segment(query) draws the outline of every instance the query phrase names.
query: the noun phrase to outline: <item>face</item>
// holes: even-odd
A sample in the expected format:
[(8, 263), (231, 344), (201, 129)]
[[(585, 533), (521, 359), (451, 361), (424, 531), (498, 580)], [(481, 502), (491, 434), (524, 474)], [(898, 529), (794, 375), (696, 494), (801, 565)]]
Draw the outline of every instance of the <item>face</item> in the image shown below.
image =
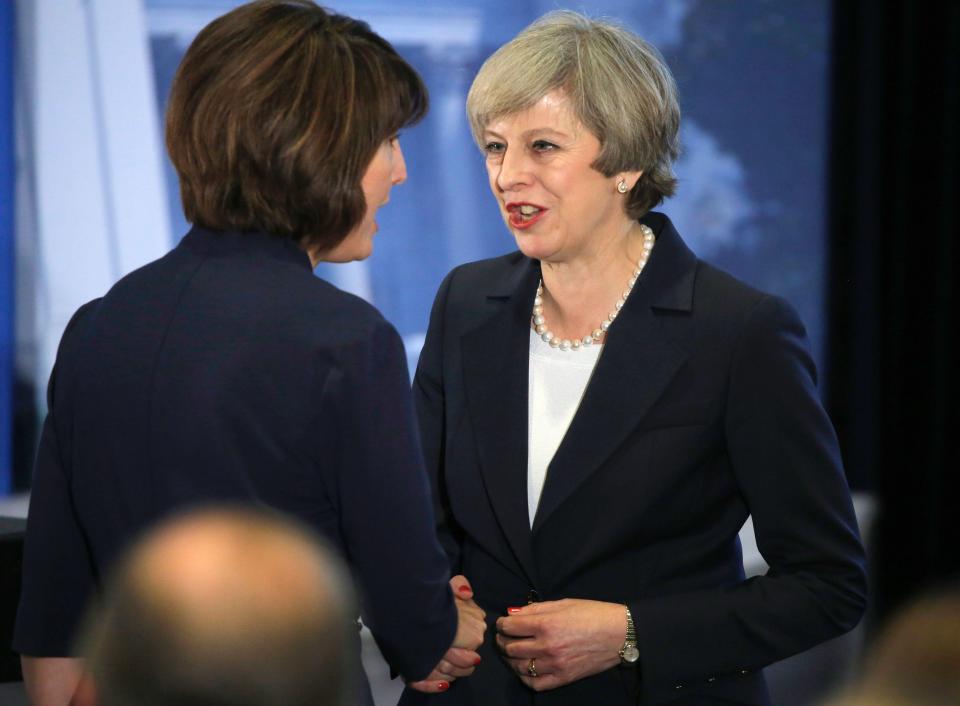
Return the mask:
[(576, 117), (565, 94), (559, 91), (550, 92), (528, 109), (492, 121), (484, 130), (484, 147), (490, 186), (506, 223), (516, 240), (519, 248), (526, 256), (548, 262), (564, 262), (585, 256), (608, 240), (622, 236), (631, 224), (624, 211), (624, 198), (616, 189), (617, 178), (626, 177), (631, 188), (640, 174), (623, 174), (607, 177), (590, 167), (600, 153), (601, 143)]
[(394, 136), (381, 144), (366, 170), (361, 182), (366, 204), (366, 211), (362, 221), (333, 249), (323, 254), (320, 259), (331, 262), (343, 262), (365, 259), (371, 255), (373, 248), (373, 238), (378, 229), (375, 217), (378, 209), (388, 202), (391, 188), (404, 182), (407, 176), (405, 163), (398, 136)]

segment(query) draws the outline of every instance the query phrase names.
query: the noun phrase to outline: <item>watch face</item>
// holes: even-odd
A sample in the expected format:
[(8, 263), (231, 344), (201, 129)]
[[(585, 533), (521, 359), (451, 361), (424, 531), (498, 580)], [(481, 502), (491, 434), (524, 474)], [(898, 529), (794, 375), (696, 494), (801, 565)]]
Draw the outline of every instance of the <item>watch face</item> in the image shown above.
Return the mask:
[(623, 648), (622, 656), (624, 661), (628, 663), (634, 663), (638, 660), (639, 656), (639, 652), (638, 648), (634, 645), (628, 645)]

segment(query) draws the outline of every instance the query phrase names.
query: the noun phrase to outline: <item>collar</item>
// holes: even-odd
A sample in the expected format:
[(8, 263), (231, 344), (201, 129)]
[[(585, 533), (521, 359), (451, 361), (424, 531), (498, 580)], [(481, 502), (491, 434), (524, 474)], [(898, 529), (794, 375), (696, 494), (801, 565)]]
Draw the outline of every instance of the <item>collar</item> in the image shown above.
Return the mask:
[[(643, 299), (654, 309), (692, 311), (697, 258), (684, 242), (667, 216), (658, 212), (649, 212), (639, 221), (652, 229), (656, 238), (655, 245), (642, 275), (638, 282), (632, 299)], [(519, 253), (513, 253), (517, 266), (506, 269), (500, 278), (490, 284), (486, 296), (497, 298), (511, 298), (518, 294), (525, 298), (534, 289), (541, 276), (540, 262), (525, 257)]]
[(308, 255), (292, 239), (276, 236), (260, 231), (221, 231), (194, 225), (181, 241), (179, 246), (198, 253), (215, 256), (246, 255), (254, 254), (268, 258), (291, 262), (312, 271), (312, 266)]

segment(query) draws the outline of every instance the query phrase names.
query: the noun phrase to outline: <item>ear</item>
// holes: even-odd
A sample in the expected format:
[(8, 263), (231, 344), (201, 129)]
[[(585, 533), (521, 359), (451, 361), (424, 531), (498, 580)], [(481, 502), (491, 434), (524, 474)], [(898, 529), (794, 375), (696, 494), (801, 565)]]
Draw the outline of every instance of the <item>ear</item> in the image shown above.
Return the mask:
[(96, 688), (89, 674), (84, 673), (79, 682), (71, 700), (69, 706), (97, 706)]
[(639, 180), (644, 171), (641, 170), (634, 171), (626, 171), (618, 173), (614, 178), (614, 187), (622, 180), (624, 181), (627, 187), (627, 193), (631, 192)]

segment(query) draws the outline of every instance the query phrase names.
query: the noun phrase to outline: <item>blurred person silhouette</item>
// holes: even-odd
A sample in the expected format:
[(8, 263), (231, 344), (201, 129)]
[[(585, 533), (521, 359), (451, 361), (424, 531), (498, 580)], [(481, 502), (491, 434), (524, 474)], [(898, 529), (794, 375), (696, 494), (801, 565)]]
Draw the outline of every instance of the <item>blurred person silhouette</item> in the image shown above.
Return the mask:
[(173, 518), (150, 533), (117, 566), (81, 630), (80, 651), (85, 657), (85, 672), (73, 701), (76, 706), (346, 706), (353, 703), (354, 681), (349, 639), (356, 613), (348, 576), (340, 560), (304, 527), (275, 514), (239, 508), (199, 510)]
[[(377, 211), (407, 176), (398, 130), (421, 119), (429, 107), (426, 88), (416, 71), (363, 22), (324, 10), (309, 0), (261, 0), (237, 7), (204, 27), (190, 45), (174, 77), (166, 113), (166, 146), (179, 177), (184, 212), (193, 227), (169, 254), (124, 277), (103, 296), (79, 308), (65, 329), (48, 389), (48, 409), (36, 461), (24, 551), (23, 581), (13, 646), (21, 655), (26, 689), (37, 706), (65, 706), (74, 691), (81, 668), (72, 650), (77, 623), (112, 564), (131, 541), (167, 516), (192, 505), (228, 501), (264, 505), (292, 514), (324, 537), (346, 559), (357, 582), (363, 619), (393, 670), (427, 691), (444, 691), (453, 679), (471, 674), (486, 625), (464, 579), (452, 576), (437, 537), (411, 397), (405, 350), (399, 334), (374, 307), (313, 275), (316, 264), (364, 259), (372, 253)], [(360, 637), (350, 638), (360, 704), (373, 704), (360, 663)]]
[(869, 650), (861, 679), (848, 693), (831, 702), (831, 706), (955, 706), (960, 703), (960, 585), (955, 585), (921, 596), (895, 615), (879, 634)]

